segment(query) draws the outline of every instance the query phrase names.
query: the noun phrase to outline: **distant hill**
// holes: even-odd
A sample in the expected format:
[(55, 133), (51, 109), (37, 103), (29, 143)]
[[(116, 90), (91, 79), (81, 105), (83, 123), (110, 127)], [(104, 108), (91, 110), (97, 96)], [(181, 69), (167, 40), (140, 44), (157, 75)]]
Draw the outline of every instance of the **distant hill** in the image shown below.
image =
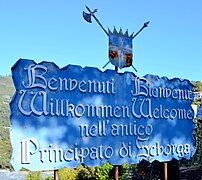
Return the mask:
[(9, 107), (9, 103), (14, 93), (14, 87), (11, 76), (0, 76), (0, 123), (6, 126), (9, 126), (10, 122), (9, 124), (9, 116), (10, 112)]
[(11, 168), (10, 161), (11, 153), (11, 147), (9, 135), (10, 120), (9, 119), (10, 111), (9, 107), (9, 103), (14, 93), (14, 87), (11, 76), (0, 76), (0, 168)]

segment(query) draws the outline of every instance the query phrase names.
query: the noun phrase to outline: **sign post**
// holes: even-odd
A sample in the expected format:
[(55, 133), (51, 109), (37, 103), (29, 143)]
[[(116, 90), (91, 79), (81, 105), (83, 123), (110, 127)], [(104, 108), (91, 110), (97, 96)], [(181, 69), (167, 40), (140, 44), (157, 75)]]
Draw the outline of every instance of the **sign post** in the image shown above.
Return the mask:
[(54, 171), (54, 180), (59, 180), (58, 171), (56, 168)]
[(115, 180), (118, 180), (119, 178), (118, 170), (118, 166), (116, 164), (115, 167)]
[[(115, 168), (115, 180), (118, 180), (119, 178), (118, 165), (115, 165), (114, 170)], [(118, 67), (116, 65), (115, 68), (116, 73), (118, 73)]]
[(164, 179), (167, 180), (168, 180), (168, 173), (167, 166), (167, 162), (164, 162)]

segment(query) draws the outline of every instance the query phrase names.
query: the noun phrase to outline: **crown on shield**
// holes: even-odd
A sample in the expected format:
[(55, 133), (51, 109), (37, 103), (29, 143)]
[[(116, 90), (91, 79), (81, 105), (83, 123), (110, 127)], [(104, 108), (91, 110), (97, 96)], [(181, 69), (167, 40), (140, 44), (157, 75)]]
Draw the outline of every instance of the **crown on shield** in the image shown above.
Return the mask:
[(108, 34), (116, 35), (121, 37), (132, 38), (133, 38), (133, 34), (135, 33), (133, 33), (130, 35), (129, 36), (128, 30), (128, 28), (124, 34), (122, 28), (120, 28), (119, 33), (115, 27), (114, 26), (113, 33), (108, 27)]
[(121, 70), (121, 68), (128, 67), (132, 66), (133, 67), (135, 71), (137, 71), (135, 67), (132, 64), (132, 39), (136, 37), (145, 27), (148, 27), (149, 21), (144, 23), (144, 24), (140, 30), (135, 34), (133, 32), (130, 36), (127, 29), (125, 33), (124, 34), (121, 27), (119, 33), (114, 26), (114, 28), (113, 33), (109, 28), (107, 33), (106, 29), (102, 26), (102, 25), (98, 19), (96, 18), (95, 13), (97, 12), (97, 8), (92, 11), (86, 5), (86, 7), (89, 12), (90, 13), (87, 13), (83, 11), (83, 17), (87, 22), (92, 23), (91, 18), (92, 16), (98, 24), (106, 34), (109, 38), (109, 61), (102, 67), (104, 68), (111, 62), (116, 68), (114, 69), (117, 69), (118, 66)]

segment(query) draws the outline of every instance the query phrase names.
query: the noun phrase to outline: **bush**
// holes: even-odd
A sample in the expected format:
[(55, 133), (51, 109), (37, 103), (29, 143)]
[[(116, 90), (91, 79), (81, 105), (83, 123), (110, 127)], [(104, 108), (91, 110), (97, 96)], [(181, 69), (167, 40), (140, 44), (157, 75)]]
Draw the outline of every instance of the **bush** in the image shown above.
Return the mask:
[(110, 180), (115, 178), (112, 177), (114, 173), (113, 172), (113, 166), (109, 163), (104, 164), (103, 166), (97, 167), (97, 171), (98, 177), (100, 180)]
[(114, 170), (112, 165), (108, 163), (106, 163), (106, 164), (102, 166), (92, 167), (90, 168), (84, 165), (85, 164), (80, 165), (77, 169), (70, 169), (64, 168), (60, 170), (59, 169), (58, 175), (59, 173), (59, 179), (62, 180), (110, 180), (114, 179)]
[(44, 179), (45, 180), (54, 180), (54, 177), (53, 176), (49, 176)]
[(61, 180), (76, 180), (76, 179), (78, 172), (77, 170), (73, 169), (62, 168), (62, 170), (61, 168), (58, 172), (59, 178)]
[(29, 172), (29, 173), (26, 178), (26, 180), (43, 180), (44, 178), (41, 172), (37, 171), (38, 172)]
[(29, 172), (29, 173), (26, 178), (26, 180), (52, 180), (55, 178), (52, 176), (45, 177), (42, 173), (43, 172), (37, 171), (35, 172)]
[(90, 168), (85, 166), (86, 165), (81, 164), (83, 165), (81, 165), (77, 168), (78, 172), (76, 179), (77, 180), (94, 180), (98, 179), (97, 168), (95, 167)]

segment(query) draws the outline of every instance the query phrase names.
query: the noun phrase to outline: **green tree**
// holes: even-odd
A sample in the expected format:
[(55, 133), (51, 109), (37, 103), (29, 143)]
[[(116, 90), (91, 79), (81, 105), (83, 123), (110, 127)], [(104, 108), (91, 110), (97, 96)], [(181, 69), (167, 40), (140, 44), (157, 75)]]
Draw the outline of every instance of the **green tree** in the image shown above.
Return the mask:
[(202, 82), (198, 81), (194, 81), (196, 82), (193, 82), (194, 86), (194, 92), (198, 92), (202, 91)]
[(196, 147), (196, 151), (193, 157), (189, 163), (191, 166), (194, 165), (198, 166), (202, 166), (202, 119), (201, 119), (195, 118), (197, 119), (194, 119), (195, 126), (194, 135), (196, 141), (195, 143)]

